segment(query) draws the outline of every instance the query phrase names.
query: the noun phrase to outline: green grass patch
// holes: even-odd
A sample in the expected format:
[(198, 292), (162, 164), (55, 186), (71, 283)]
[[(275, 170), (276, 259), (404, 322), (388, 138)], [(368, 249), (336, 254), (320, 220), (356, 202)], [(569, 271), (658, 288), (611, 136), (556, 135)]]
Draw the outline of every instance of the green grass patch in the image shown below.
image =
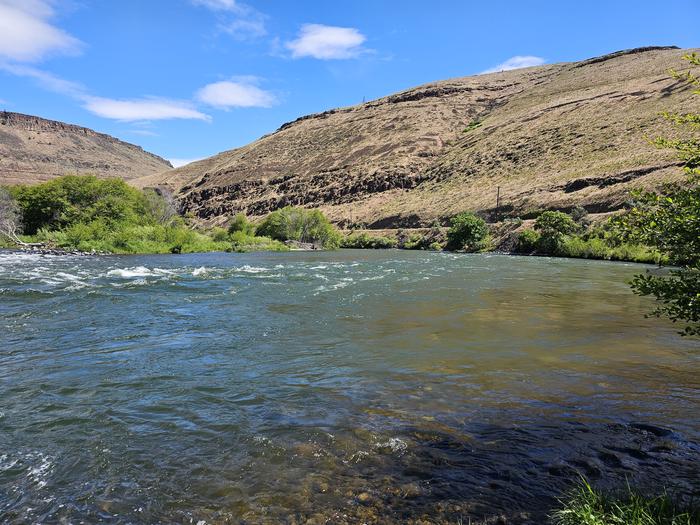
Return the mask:
[(551, 515), (551, 520), (554, 525), (700, 525), (700, 507), (692, 504), (684, 504), (666, 493), (649, 497), (629, 487), (619, 493), (608, 493), (594, 489), (585, 479), (565, 497), (561, 500), (561, 506)]

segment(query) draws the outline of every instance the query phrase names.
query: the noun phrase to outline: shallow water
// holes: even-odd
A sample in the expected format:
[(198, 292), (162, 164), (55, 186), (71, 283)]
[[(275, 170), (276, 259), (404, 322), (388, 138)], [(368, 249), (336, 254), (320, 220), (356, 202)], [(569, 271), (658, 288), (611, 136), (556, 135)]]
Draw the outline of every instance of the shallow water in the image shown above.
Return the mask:
[(210, 523), (407, 523), (419, 521), (454, 523), (502, 513), (517, 522), (524, 515), (539, 523), (554, 499), (579, 472), (606, 486), (630, 480), (651, 486), (669, 485), (682, 493), (700, 495), (700, 349), (697, 341), (680, 337), (670, 322), (643, 318), (651, 303), (630, 293), (625, 281), (646, 267), (593, 261), (389, 251), (311, 253), (101, 257), (47, 257), (0, 253), (0, 522)]

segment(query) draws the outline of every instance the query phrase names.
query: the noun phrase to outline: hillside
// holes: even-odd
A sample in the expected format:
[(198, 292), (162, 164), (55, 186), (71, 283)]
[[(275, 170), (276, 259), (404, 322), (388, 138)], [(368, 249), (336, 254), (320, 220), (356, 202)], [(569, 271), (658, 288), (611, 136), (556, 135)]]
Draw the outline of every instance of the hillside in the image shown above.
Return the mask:
[(18, 113), (0, 112), (0, 184), (34, 184), (67, 174), (94, 174), (100, 177), (119, 177), (127, 180), (160, 172), (172, 168), (169, 162), (136, 146), (87, 128)]
[(166, 184), (178, 191), (185, 210), (209, 223), (220, 223), (239, 211), (255, 217), (289, 204), (321, 208), (341, 226), (366, 225), (371, 228), (420, 227), (467, 209), (486, 213), (493, 211), (499, 186), (503, 214), (518, 215), (544, 207), (566, 209), (580, 204), (593, 213), (620, 209), (631, 187), (656, 185), (679, 174), (673, 154), (655, 148), (648, 139), (674, 130), (660, 115), (662, 111), (690, 111), (692, 100), (691, 89), (668, 77), (669, 68), (683, 68), (682, 51), (675, 48), (644, 48), (620, 52), (580, 62), (557, 64), (435, 82), (363, 104), (302, 117), (245, 146), (180, 168), (135, 181), (140, 187)]

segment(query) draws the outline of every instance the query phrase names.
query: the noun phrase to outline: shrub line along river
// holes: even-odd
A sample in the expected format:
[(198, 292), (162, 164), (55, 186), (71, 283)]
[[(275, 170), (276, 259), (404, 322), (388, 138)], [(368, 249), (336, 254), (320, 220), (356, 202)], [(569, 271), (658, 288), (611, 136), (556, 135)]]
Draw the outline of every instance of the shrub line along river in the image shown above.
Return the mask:
[(626, 281), (643, 266), (597, 261), (419, 252), (342, 250), (321, 252), (155, 256), (55, 257), (0, 252), (0, 521), (10, 523), (325, 523), (328, 518), (334, 523), (454, 523), (503, 514), (513, 521), (540, 523), (557, 497), (579, 473), (604, 486), (632, 483), (699, 495), (700, 420), (700, 354), (697, 340), (679, 337), (675, 326), (663, 320), (643, 318), (652, 304), (630, 293)]

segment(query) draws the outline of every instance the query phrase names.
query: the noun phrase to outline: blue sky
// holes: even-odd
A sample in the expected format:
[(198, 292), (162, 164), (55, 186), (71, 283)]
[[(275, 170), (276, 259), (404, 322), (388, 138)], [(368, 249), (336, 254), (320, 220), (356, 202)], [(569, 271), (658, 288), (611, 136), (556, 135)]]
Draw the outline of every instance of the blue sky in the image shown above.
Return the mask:
[(623, 0), (572, 2), (565, 1), (387, 1), (137, 0), (0, 0), (0, 108), (83, 125), (137, 144), (178, 164), (245, 144), (302, 115), (376, 98), (427, 82), (503, 68), (578, 60), (621, 49), (650, 45), (676, 45), (687, 48), (700, 45), (696, 24), (700, 18), (700, 0), (633, 1)]

